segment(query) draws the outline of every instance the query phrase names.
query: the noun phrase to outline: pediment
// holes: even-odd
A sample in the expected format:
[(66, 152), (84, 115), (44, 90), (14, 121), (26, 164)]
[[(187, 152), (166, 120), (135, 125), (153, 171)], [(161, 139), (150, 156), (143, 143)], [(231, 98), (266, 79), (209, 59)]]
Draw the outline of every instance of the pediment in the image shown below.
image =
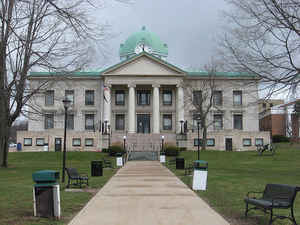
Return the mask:
[(185, 72), (174, 66), (162, 60), (143, 54), (143, 55), (128, 60), (123, 63), (117, 64), (118, 65), (112, 67), (103, 73), (103, 75), (171, 75), (185, 75)]

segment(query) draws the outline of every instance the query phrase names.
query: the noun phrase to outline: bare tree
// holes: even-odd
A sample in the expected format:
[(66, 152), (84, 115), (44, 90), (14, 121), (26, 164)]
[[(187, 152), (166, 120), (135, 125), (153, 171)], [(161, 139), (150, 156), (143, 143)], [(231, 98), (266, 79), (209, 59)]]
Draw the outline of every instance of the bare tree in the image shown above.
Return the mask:
[(47, 81), (43, 82), (37, 87), (31, 89), (27, 81), (27, 76), (30, 70), (34, 68), (45, 71), (68, 71), (83, 68), (86, 62), (83, 56), (87, 54), (84, 44), (91, 39), (95, 41), (102, 39), (105, 27), (97, 26), (89, 20), (90, 16), (90, 9), (94, 7), (90, 0), (70, 0), (66, 1), (48, 0), (1, 0), (0, 17), (1, 24), (0, 41), (0, 145), (0, 166), (7, 167), (7, 161), (9, 130), (13, 123), (20, 114), (24, 106), (34, 94), (47, 85)]
[[(197, 85), (193, 85), (187, 86), (186, 91), (186, 100), (185, 98), (186, 103), (193, 114), (193, 121), (199, 121), (202, 134), (202, 138), (201, 149), (206, 151), (207, 141), (207, 131), (208, 127), (212, 125), (214, 121), (209, 121), (209, 114), (213, 108), (219, 112), (218, 106), (217, 93), (216, 74), (217, 70), (217, 66), (211, 64), (211, 66), (206, 66), (207, 75), (202, 77), (204, 78), (198, 81)], [(199, 141), (198, 139), (198, 144), (200, 144)], [(195, 124), (191, 125), (194, 126)]]
[(222, 37), (220, 42), (222, 55), (223, 55), (230, 71), (247, 72), (259, 76), (264, 83), (263, 87), (268, 90), (267, 97), (272, 94), (289, 88), (293, 85), (297, 85), (300, 81), (299, 77), (300, 69), (299, 59), (300, 41), (300, 1), (298, 0), (238, 0), (227, 0), (233, 7), (232, 11), (225, 13), (229, 21), (224, 37)]

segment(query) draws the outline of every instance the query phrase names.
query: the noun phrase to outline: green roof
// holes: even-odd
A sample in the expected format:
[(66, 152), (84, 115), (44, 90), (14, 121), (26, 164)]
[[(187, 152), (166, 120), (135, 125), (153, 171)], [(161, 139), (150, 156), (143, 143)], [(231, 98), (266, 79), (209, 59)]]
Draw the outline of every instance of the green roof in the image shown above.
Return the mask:
[(168, 54), (168, 49), (167, 45), (163, 43), (157, 35), (153, 33), (146, 30), (145, 26), (143, 26), (142, 30), (131, 35), (129, 37), (125, 42), (125, 43), (120, 45), (120, 49), (119, 51), (120, 57), (123, 57), (129, 55), (135, 54), (135, 49), (138, 44), (142, 43), (152, 48), (152, 53), (158, 55), (160, 55), (166, 57)]
[[(253, 78), (256, 77), (255, 75), (244, 72), (216, 72), (215, 76), (218, 77), (225, 77), (232, 78), (249, 77)], [(187, 72), (187, 75), (190, 77), (203, 77), (208, 76), (210, 75), (208, 71), (201, 71), (197, 72)]]
[(80, 72), (30, 72), (29, 78), (30, 77), (38, 77), (55, 76), (64, 76), (81, 77), (99, 77), (101, 75), (101, 71), (90, 71), (86, 72), (82, 71)]
[[(81, 77), (99, 77), (108, 71), (130, 62), (143, 55), (145, 55), (161, 63), (173, 68), (174, 69), (187, 75), (187, 78), (197, 78), (206, 77), (210, 75), (208, 71), (203, 71), (193, 72), (185, 71), (174, 65), (160, 58), (146, 52), (142, 52), (132, 57), (118, 63), (107, 68), (103, 70), (95, 71), (91, 71), (69, 72), (31, 72), (29, 76), (30, 77), (43, 77), (60, 76)], [(255, 75), (244, 72), (216, 72), (216, 77), (225, 78), (258, 78)]]

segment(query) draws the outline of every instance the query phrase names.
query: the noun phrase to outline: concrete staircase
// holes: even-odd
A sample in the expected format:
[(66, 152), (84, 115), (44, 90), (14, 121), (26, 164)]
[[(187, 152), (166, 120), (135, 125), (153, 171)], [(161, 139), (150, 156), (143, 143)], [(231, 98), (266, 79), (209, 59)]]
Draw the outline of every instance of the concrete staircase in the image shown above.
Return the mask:
[(136, 134), (128, 134), (127, 139), (127, 147), (128, 151), (133, 151), (142, 152), (140, 151), (146, 152), (144, 151), (159, 152), (161, 149), (161, 135), (159, 134), (140, 134), (134, 133)]

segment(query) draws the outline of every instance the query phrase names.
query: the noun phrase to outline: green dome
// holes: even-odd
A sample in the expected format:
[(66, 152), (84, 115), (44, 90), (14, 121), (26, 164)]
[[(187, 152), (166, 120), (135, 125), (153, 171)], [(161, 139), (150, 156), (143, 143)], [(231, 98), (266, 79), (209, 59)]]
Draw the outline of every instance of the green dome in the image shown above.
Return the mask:
[(131, 35), (125, 42), (125, 43), (120, 45), (120, 51), (119, 49), (120, 58), (126, 57), (127, 58), (136, 54), (135, 51), (136, 46), (141, 43), (149, 47), (151, 47), (152, 52), (149, 54), (152, 54), (159, 57), (167, 57), (168, 53), (168, 49), (167, 44), (164, 44), (157, 35), (153, 33), (146, 30), (145, 26), (143, 26), (142, 30)]

